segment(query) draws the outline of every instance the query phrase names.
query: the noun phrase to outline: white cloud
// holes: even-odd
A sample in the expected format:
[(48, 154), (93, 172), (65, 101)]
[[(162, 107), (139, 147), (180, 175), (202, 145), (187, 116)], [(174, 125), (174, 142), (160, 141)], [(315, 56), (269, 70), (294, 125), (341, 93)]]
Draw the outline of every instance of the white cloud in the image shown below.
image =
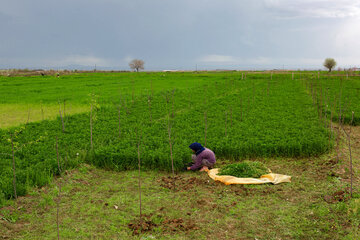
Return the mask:
[(291, 0), (293, 1), (285, 0), (264, 0), (265, 6), (276, 11), (277, 9), (280, 18), (284, 17), (287, 18), (342, 18), (360, 16), (360, 0)]

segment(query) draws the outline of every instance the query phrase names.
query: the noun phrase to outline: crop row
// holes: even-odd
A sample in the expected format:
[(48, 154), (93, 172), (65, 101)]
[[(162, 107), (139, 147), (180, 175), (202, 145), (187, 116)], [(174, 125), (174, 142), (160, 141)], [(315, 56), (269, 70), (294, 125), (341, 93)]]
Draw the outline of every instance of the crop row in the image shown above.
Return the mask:
[(360, 125), (360, 76), (338, 75), (308, 75), (305, 80), (309, 94), (313, 97), (314, 101), (321, 111), (322, 117), (326, 114), (328, 118), (332, 117), (333, 122), (338, 122), (340, 121), (346, 124), (356, 125)]

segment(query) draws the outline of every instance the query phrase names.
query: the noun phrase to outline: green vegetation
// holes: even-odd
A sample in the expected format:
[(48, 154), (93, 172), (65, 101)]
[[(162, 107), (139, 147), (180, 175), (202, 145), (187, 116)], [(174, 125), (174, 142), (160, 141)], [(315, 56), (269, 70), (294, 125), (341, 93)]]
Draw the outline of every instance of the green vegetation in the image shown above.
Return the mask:
[[(359, 235), (359, 187), (355, 180), (353, 199), (349, 197), (349, 174), (347, 149), (341, 149), (341, 156), (331, 151), (336, 133), (331, 128), (329, 112), (318, 88), (324, 88), (316, 81), (316, 73), (295, 73), (293, 81), (291, 73), (264, 73), (219, 72), (215, 73), (93, 73), (66, 75), (59, 77), (0, 77), (1, 107), (10, 111), (13, 105), (24, 111), (25, 120), (12, 121), (7, 115), (1, 120), (7, 127), (0, 130), (0, 206), (5, 206), (0, 209), (0, 236), (16, 239), (56, 239), (56, 203), (59, 202), (60, 216), (60, 237), (70, 239), (75, 238), (138, 239), (136, 224), (139, 218), (138, 211), (137, 152), (137, 140), (139, 136), (142, 174), (143, 217), (153, 227), (139, 236), (145, 239), (255, 239), (357, 239)], [(178, 174), (173, 181), (168, 172), (171, 168), (169, 134), (172, 145), (175, 169), (179, 170), (191, 160), (188, 145), (196, 141), (204, 144), (215, 152), (218, 160), (217, 165), (252, 158), (264, 164), (275, 172), (292, 176), (293, 182), (289, 184), (252, 186), (227, 186), (214, 182), (204, 174), (188, 172)], [(355, 177), (359, 170), (359, 127), (353, 127), (351, 139)], [(349, 76), (349, 87), (343, 87), (342, 92), (347, 93), (352, 102), (358, 99), (351, 89), (358, 84), (357, 76)], [(9, 199), (13, 198), (12, 141), (14, 145), (17, 196), (21, 196), (15, 203)], [(333, 84), (321, 75), (320, 80), (336, 95), (337, 77), (332, 75)], [(59, 174), (56, 147), (57, 138), (62, 175), (56, 178)], [(27, 108), (32, 108), (29, 123), (18, 126), (20, 122), (27, 123)], [(54, 183), (63, 185), (60, 200)], [(90, 143), (90, 116), (92, 121), (93, 148)], [(41, 106), (47, 109), (42, 122)], [(59, 113), (60, 104), (65, 131)], [(335, 110), (332, 119), (337, 120)]]
[(267, 174), (268, 172), (267, 168), (265, 167), (263, 163), (256, 161), (242, 161), (244, 162), (230, 164), (222, 167), (219, 172), (218, 175), (228, 175), (237, 177), (242, 178), (259, 178), (263, 175)]
[(146, 94), (151, 91), (155, 93), (174, 88), (181, 89), (186, 89), (190, 87), (198, 87), (210, 80), (223, 77), (225, 74), (213, 74), (173, 73), (161, 73), (157, 72), (151, 73), (113, 73), (109, 72), (107, 73), (76, 73), (68, 75), (63, 75), (58, 78), (52, 75), (44, 76), (28, 76), (30, 77), (18, 76), (12, 77), (0, 76), (0, 96), (1, 94), (0, 104), (8, 103), (21, 103), (25, 105), (30, 103), (39, 104), (53, 104), (57, 105), (60, 99), (61, 103), (64, 99), (71, 104), (81, 104), (88, 105), (88, 97), (90, 93), (100, 96), (101, 104), (106, 103), (111, 103), (118, 100), (122, 96), (127, 95), (131, 96), (134, 92), (134, 95)]
[(210, 79), (222, 77), (218, 75), (183, 73), (110, 73), (74, 73), (70, 75), (62, 75), (58, 79), (55, 74), (44, 76), (16, 76), (12, 77), (0, 76), (0, 129), (27, 123), (28, 119), (33, 122), (45, 119), (55, 119), (59, 114), (59, 101), (63, 110), (65, 101), (65, 114), (73, 114), (89, 111), (89, 94), (92, 93), (100, 96), (99, 100), (102, 105), (118, 102), (121, 97), (126, 95), (131, 97), (131, 98), (141, 94), (156, 93), (169, 89), (185, 89), (191, 87), (198, 87), (202, 85)]
[[(62, 181), (62, 194), (59, 205), (60, 239), (172, 239), (178, 240), (185, 239), (293, 239), (358, 239), (360, 234), (360, 198), (355, 194), (353, 199), (349, 199), (349, 193), (345, 190), (348, 185), (344, 176), (344, 182), (335, 176), (331, 176), (331, 172), (340, 166), (327, 164), (331, 156), (325, 158), (287, 159), (263, 159), (268, 167), (277, 173), (287, 174), (293, 176), (293, 182), (279, 185), (224, 185), (211, 180), (206, 173), (192, 172), (180, 173), (176, 183), (177, 191), (166, 188), (164, 183), (171, 178), (167, 172), (147, 171), (142, 172), (142, 195), (144, 219), (156, 225), (139, 235), (135, 235), (133, 230), (127, 225), (138, 222), (139, 215), (137, 179), (137, 171), (114, 172), (83, 165), (52, 181), (46, 187), (30, 190), (28, 196), (19, 198), (17, 202), (0, 210), (0, 215), (8, 220), (0, 220), (0, 236), (6, 236), (10, 239), (56, 239), (56, 203), (58, 199), (57, 185)], [(338, 198), (331, 197), (338, 192), (342, 193)], [(324, 201), (325, 197), (333, 202)]]
[(360, 125), (360, 79), (359, 75), (353, 75), (350, 73), (341, 73), (342, 75), (336, 73), (332, 74), (324, 74), (326, 75), (311, 74), (307, 75), (305, 79), (305, 84), (307, 89), (313, 100), (313, 103), (319, 113), (319, 117), (329, 119), (332, 117), (333, 122), (342, 122), (346, 124), (350, 124), (355, 126)]
[[(153, 93), (136, 90), (137, 94), (132, 95), (130, 88), (122, 95), (115, 93), (93, 98), (93, 130), (93, 149), (90, 143), (90, 134), (89, 113), (64, 116), (65, 133), (62, 132), (62, 122), (60, 118), (25, 125), (21, 127), (0, 131), (0, 177), (1, 195), (9, 198), (13, 197), (12, 178), (12, 152), (10, 138), (14, 137), (18, 195), (24, 195), (30, 186), (42, 186), (58, 173), (55, 139), (59, 138), (59, 151), (60, 161), (63, 169), (85, 162), (111, 170), (128, 170), (137, 168), (137, 149), (136, 132), (141, 136), (142, 168), (147, 169), (171, 170), (168, 129), (170, 125), (175, 169), (180, 170), (190, 160), (187, 146), (192, 142), (205, 140), (205, 121), (204, 117), (206, 111), (206, 146), (213, 150), (217, 156), (232, 159), (243, 159), (251, 157), (299, 157), (320, 155), (331, 149), (332, 143), (329, 132), (319, 120), (316, 111), (300, 81), (292, 81), (287, 74), (274, 74), (271, 79), (267, 74), (248, 74), (245, 80), (239, 73), (174, 73), (163, 76), (165, 83), (163, 89)], [(165, 89), (170, 86), (169, 82), (176, 81), (178, 85), (188, 82), (187, 76), (192, 76), (194, 82), (197, 78), (208, 79), (196, 87)], [(74, 91), (47, 95), (40, 101), (60, 99)], [(74, 93), (78, 102), (87, 102), (90, 111), (91, 96), (78, 93)], [(145, 73), (140, 76), (143, 82), (154, 76), (162, 76), (158, 73), (151, 74)], [(97, 93), (103, 93), (110, 90), (106, 84)], [(99, 76), (98, 83), (107, 82)], [(71, 76), (67, 76), (70, 82), (74, 81)]]
[[(33, 103), (29, 104), (19, 103), (7, 103), (5, 104), (0, 104), (0, 128), (8, 128), (20, 125), (29, 122), (35, 122), (45, 120), (55, 120), (59, 115), (59, 104), (37, 104)], [(83, 104), (73, 104), (65, 101), (65, 114), (70, 115), (79, 113), (83, 113), (88, 111), (88, 106)], [(62, 102), (61, 106), (62, 110), (64, 106)]]

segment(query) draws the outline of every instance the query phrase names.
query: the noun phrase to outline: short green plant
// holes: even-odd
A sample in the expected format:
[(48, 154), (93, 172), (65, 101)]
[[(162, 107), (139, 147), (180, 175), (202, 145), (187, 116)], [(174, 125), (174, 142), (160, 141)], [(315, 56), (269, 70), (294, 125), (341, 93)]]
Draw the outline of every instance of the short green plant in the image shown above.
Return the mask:
[(4, 220), (11, 223), (15, 223), (18, 219), (19, 218), (19, 214), (16, 212), (11, 212), (8, 210), (4, 210), (0, 211), (0, 219)]
[(219, 175), (228, 175), (237, 177), (242, 178), (258, 178), (265, 174), (269, 173), (268, 172), (267, 168), (260, 162), (254, 161), (255, 162), (249, 161), (243, 161), (245, 162), (230, 164), (225, 166), (221, 168), (218, 174)]

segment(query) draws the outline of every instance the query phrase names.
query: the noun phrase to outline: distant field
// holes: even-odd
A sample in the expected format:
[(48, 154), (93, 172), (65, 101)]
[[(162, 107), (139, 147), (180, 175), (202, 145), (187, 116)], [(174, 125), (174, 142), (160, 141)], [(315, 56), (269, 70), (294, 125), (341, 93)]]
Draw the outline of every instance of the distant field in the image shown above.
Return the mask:
[(56, 103), (65, 99), (74, 104), (88, 104), (89, 100), (89, 93), (93, 93), (100, 96), (102, 102), (108, 102), (115, 101), (122, 95), (130, 95), (134, 92), (135, 95), (144, 94), (148, 94), (152, 89), (154, 93), (168, 89), (185, 89), (191, 87), (201, 86), (210, 79), (216, 79), (223, 76), (223, 74), (211, 74), (201, 73), (197, 74), (189, 73), (163, 73), (156, 72), (152, 73), (87, 73), (64, 75), (58, 78), (54, 76), (7, 77), (5, 76), (0, 76), (0, 104), (9, 103), (22, 103), (27, 104), (31, 103), (40, 104), (41, 102), (45, 104)]
[[(32, 103), (28, 104), (14, 103), (10, 103), (6, 104), (0, 104), (0, 128), (7, 128), (20, 125), (29, 122), (34, 122), (41, 121), (45, 119), (54, 119), (59, 116), (59, 105), (54, 103), (55, 104), (38, 104)], [(65, 114), (74, 114), (89, 111), (89, 107), (84, 104), (77, 104), (75, 105), (67, 102), (65, 106)], [(62, 112), (63, 110), (63, 103), (61, 103)]]
[(157, 93), (169, 89), (175, 89), (195, 88), (202, 85), (210, 79), (216, 79), (223, 76), (220, 74), (214, 74), (170, 73), (77, 73), (69, 75), (61, 75), (58, 79), (55, 75), (41, 76), (16, 76), (12, 77), (0, 76), (0, 128), (4, 128), (21, 124), (33, 121), (39, 121), (43, 119), (53, 119), (59, 116), (59, 101), (62, 108), (65, 99), (66, 113), (71, 114), (89, 111), (90, 109), (89, 102), (91, 93), (96, 94), (101, 101), (101, 104), (108, 104), (112, 102), (118, 102), (121, 96), (137, 96), (141, 94)]
[[(216, 81), (221, 82), (224, 78), (241, 79), (241, 75), (245, 76), (246, 72), (208, 73), (204, 72), (194, 73), (189, 72), (179, 73), (165, 73), (161, 72), (139, 73), (126, 72), (122, 73), (98, 73), (75, 73), (62, 75), (58, 79), (54, 74), (43, 76), (12, 76), (0, 75), (0, 128), (14, 126), (31, 121), (39, 121), (43, 119), (53, 119), (59, 115), (59, 102), (66, 102), (67, 113), (72, 114), (88, 111), (90, 98), (91, 93), (98, 95), (102, 105), (120, 101), (118, 99), (125, 96), (129, 97), (161, 92), (174, 89), (184, 89), (201, 87), (206, 83), (211, 84)], [(338, 118), (340, 114), (340, 103), (342, 106), (342, 115), (345, 121), (350, 122), (354, 110), (354, 117), (353, 124), (358, 126), (360, 119), (360, 78), (356, 72), (349, 76), (344, 72), (335, 72), (331, 74), (314, 72), (294, 72), (294, 78), (306, 83), (306, 87), (309, 92), (313, 89), (314, 94), (321, 99), (324, 110), (330, 114), (330, 105), (337, 110), (333, 110), (334, 118)], [(253, 72), (247, 74), (266, 76), (270, 79), (270, 73)], [(279, 76), (287, 75), (287, 79), (292, 79), (291, 72), (280, 72)], [(340, 95), (340, 85), (343, 90)]]

